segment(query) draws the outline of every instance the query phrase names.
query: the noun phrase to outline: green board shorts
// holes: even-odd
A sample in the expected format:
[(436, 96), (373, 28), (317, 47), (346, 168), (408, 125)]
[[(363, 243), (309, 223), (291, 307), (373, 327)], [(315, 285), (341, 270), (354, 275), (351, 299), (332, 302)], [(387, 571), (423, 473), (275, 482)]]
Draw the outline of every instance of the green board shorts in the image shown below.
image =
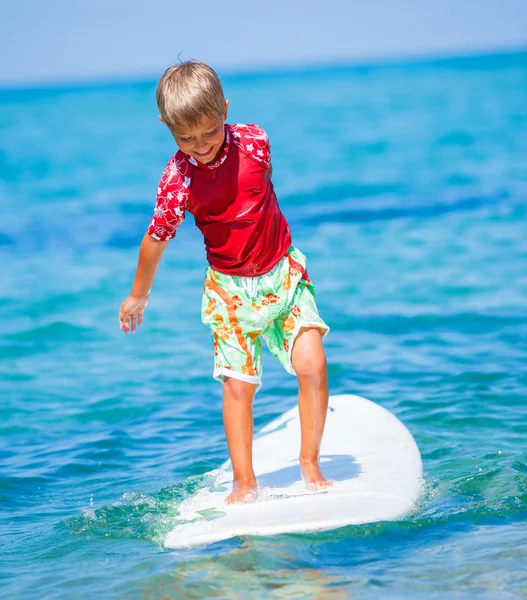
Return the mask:
[(265, 339), (269, 349), (289, 373), (295, 374), (291, 357), (294, 342), (301, 328), (317, 328), (325, 338), (330, 329), (319, 315), (316, 304), (314, 287), (307, 275), (305, 255), (292, 246), (284, 258), (268, 273), (255, 277), (230, 276), (217, 271), (211, 267), (207, 268), (202, 305), (202, 321), (210, 328), (214, 345), (214, 378), (222, 382), (225, 376), (256, 384), (260, 389), (262, 380), (261, 339)]

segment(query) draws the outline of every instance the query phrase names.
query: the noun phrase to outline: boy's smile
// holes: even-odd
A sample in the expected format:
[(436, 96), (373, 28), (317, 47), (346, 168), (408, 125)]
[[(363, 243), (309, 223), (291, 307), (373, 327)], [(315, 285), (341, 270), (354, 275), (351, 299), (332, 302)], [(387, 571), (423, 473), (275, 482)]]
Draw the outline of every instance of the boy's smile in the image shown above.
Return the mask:
[(226, 101), (224, 114), (211, 117), (204, 115), (198, 124), (194, 126), (183, 124), (174, 125), (170, 128), (173, 136), (179, 148), (186, 154), (205, 164), (213, 162), (220, 152), (222, 148), (225, 138), (225, 132), (224, 125), (227, 115), (228, 101)]

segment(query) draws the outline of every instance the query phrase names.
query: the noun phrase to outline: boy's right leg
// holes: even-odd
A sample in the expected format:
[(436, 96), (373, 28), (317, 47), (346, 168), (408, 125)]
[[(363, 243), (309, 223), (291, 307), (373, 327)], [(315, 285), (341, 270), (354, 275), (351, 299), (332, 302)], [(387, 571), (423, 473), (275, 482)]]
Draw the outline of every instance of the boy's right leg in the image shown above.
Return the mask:
[(226, 503), (245, 502), (255, 500), (257, 496), (257, 483), (253, 468), (252, 457), (253, 431), (253, 420), (252, 407), (257, 385), (229, 377), (224, 377), (223, 387), (224, 389), (223, 418), (227, 442), (233, 470), (233, 489), (231, 493), (226, 499)]
[(202, 306), (202, 320), (211, 330), (213, 336), (215, 353), (214, 368), (214, 378), (223, 382), (224, 391), (223, 418), (227, 442), (233, 470), (233, 491), (226, 499), (226, 503), (245, 502), (257, 499), (257, 483), (252, 464), (253, 419), (252, 414), (252, 404), (256, 392), (261, 383), (261, 331), (267, 323), (267, 311), (262, 311), (261, 307), (255, 308), (253, 296), (249, 292), (259, 280), (253, 279), (246, 286), (244, 278), (234, 277), (217, 272), (209, 267), (206, 278)]

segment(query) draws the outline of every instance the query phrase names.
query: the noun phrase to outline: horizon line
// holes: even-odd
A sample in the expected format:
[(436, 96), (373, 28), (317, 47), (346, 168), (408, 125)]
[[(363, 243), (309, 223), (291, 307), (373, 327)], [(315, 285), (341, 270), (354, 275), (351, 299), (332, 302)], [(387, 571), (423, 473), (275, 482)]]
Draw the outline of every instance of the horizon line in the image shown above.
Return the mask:
[[(284, 65), (259, 63), (237, 67), (227, 65), (215, 67), (222, 79), (284, 75), (294, 72), (304, 73), (343, 70), (355, 70), (404, 66), (415, 66), (506, 57), (519, 57), (527, 53), (527, 46), (513, 46), (509, 48), (481, 49), (468, 50), (458, 53), (458, 51), (415, 54), (395, 54), (391, 56), (377, 56), (357, 58), (337, 58), (320, 61), (293, 61)], [(148, 73), (104, 75), (99, 78), (90, 76), (84, 79), (69, 78), (46, 81), (0, 83), (0, 92), (51, 91), (102, 88), (154, 84), (167, 67), (161, 67), (158, 74)]]

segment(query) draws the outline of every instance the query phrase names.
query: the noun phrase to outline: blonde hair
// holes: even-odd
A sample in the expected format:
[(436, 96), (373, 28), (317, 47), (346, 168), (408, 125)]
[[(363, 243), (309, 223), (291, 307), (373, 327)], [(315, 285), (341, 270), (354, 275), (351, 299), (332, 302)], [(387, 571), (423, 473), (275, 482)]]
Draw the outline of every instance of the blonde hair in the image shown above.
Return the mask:
[(177, 124), (184, 124), (192, 127), (198, 124), (204, 116), (213, 118), (224, 113), (225, 107), (225, 100), (222, 86), (218, 76), (212, 68), (200, 61), (191, 60), (169, 67), (159, 81), (156, 91), (156, 99), (162, 119), (170, 128)]

